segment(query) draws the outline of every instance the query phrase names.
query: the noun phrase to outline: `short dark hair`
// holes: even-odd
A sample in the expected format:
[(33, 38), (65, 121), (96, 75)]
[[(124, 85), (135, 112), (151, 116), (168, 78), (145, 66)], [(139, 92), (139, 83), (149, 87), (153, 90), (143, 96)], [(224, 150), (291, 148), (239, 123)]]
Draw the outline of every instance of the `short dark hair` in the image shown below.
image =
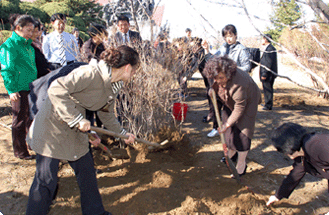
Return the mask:
[(228, 34), (230, 33), (231, 34), (237, 35), (237, 31), (235, 26), (231, 24), (229, 24), (225, 26), (222, 30), (222, 36), (224, 37)]
[(305, 134), (307, 134), (307, 133), (306, 129), (302, 126), (298, 124), (289, 122), (290, 123), (285, 123), (280, 126), (274, 130), (271, 136), (271, 141), (278, 151), (284, 154), (292, 154), (295, 152), (300, 150), (302, 145), (302, 140)]
[(11, 30), (14, 30), (14, 23), (16, 19), (20, 16), (22, 16), (20, 14), (16, 13), (12, 14), (10, 14), (8, 18), (8, 20), (11, 26)]
[(66, 15), (65, 15), (61, 13), (56, 13), (52, 15), (50, 19), (51, 22), (55, 22), (57, 20), (66, 20)]
[(220, 73), (224, 73), (227, 79), (230, 80), (231, 80), (234, 75), (236, 74), (237, 64), (231, 59), (226, 56), (221, 57), (217, 56), (214, 56), (207, 62), (203, 71), (206, 77), (212, 79), (218, 75)]
[(41, 23), (38, 19), (34, 19), (34, 26), (36, 29), (37, 27), (40, 32), (41, 29)]
[(129, 18), (128, 17), (124, 15), (120, 15), (117, 20), (117, 24), (119, 21), (127, 21), (129, 24)]
[(31, 23), (34, 25), (35, 24), (35, 20), (32, 16), (28, 15), (21, 15), (17, 17), (13, 23), (13, 29), (14, 29), (18, 26), (23, 27)]
[(88, 35), (91, 37), (95, 37), (97, 35), (106, 34), (104, 35), (108, 36), (108, 32), (106, 30), (105, 26), (104, 26), (100, 24), (94, 23), (92, 24), (91, 24), (88, 30)]
[(265, 38), (270, 44), (271, 42), (268, 38), (272, 39), (272, 38), (271, 34), (264, 34), (263, 38)]
[(189, 28), (186, 28), (185, 32), (191, 32), (193, 31)]

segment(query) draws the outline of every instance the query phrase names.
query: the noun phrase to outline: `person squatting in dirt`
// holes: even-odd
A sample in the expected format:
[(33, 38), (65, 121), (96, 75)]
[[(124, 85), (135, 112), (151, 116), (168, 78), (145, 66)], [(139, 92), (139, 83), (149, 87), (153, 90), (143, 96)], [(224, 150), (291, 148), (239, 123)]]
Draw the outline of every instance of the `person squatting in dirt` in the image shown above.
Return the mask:
[(1, 74), (3, 78), (4, 84), (9, 96), (12, 107), (12, 111), (13, 115), (12, 120), (12, 141), (14, 153), (14, 156), (26, 160), (33, 159), (33, 156), (29, 153), (25, 138), (30, 125), (31, 125), (31, 121), (29, 117), (29, 105), (28, 101), (29, 87), (29, 83), (37, 79), (37, 69), (35, 59), (35, 50), (31, 45), (33, 32), (35, 28), (35, 21), (33, 17), (28, 15), (18, 15), (11, 19), (13, 22), (12, 24), (13, 30), (12, 34), (0, 47)]
[[(290, 195), (300, 182), (307, 172), (316, 177), (328, 179), (328, 186), (329, 184), (329, 134), (320, 134), (308, 132), (303, 126), (293, 123), (285, 123), (275, 129), (271, 137), (273, 144), (279, 152), (293, 160), (294, 160), (293, 167), (289, 174), (283, 181), (276, 193), (270, 197), (266, 205), (268, 206), (284, 198), (289, 198)], [(329, 192), (329, 185), (328, 190)]]
[(261, 93), (257, 85), (249, 75), (248, 73), (238, 68), (236, 63), (226, 56), (222, 57), (214, 56), (206, 63), (204, 72), (207, 77), (214, 80), (212, 87), (221, 101), (219, 105), (219, 110), (222, 108), (221, 116), (223, 121), (223, 126), (218, 128), (218, 133), (224, 133), (226, 143), (228, 147), (228, 157), (231, 158), (237, 153), (237, 161), (236, 168), (239, 175), (241, 176), (245, 174), (247, 169), (246, 158), (251, 146), (251, 140), (253, 137), (258, 106), (261, 102)]
[[(52, 82), (48, 90), (48, 96), (37, 114), (30, 128), (27, 138), (27, 142), (36, 153), (36, 171), (34, 179), (30, 189), (26, 214), (29, 215), (47, 214), (50, 206), (56, 194), (58, 178), (57, 174), (60, 160), (67, 160), (70, 165), (74, 170), (80, 190), (82, 213), (92, 215), (111, 214), (105, 211), (100, 194), (98, 189), (96, 175), (92, 156), (89, 152), (88, 137), (87, 133), (90, 129), (90, 122), (85, 117), (85, 112), (87, 108), (93, 111), (98, 111), (98, 114), (104, 125), (117, 133), (125, 134), (130, 137), (124, 141), (127, 144), (133, 143), (135, 138), (133, 134), (127, 132), (121, 127), (116, 118), (114, 112), (114, 104), (117, 94), (124, 82), (128, 82), (130, 78), (134, 75), (140, 64), (139, 55), (135, 50), (127, 46), (123, 45), (116, 48), (109, 47), (101, 55), (101, 60), (98, 64), (93, 61), (87, 65), (81, 66), (65, 76), (59, 78)], [(94, 146), (98, 146), (100, 140), (98, 137), (95, 141), (90, 141)]]

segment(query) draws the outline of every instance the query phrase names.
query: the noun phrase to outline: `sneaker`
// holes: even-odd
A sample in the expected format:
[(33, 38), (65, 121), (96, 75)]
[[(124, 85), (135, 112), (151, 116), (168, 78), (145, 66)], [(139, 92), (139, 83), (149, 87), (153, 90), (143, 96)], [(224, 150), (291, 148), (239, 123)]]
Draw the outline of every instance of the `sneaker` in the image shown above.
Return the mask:
[(214, 137), (219, 136), (219, 133), (217, 129), (213, 129), (210, 133), (207, 134), (207, 137), (211, 138)]

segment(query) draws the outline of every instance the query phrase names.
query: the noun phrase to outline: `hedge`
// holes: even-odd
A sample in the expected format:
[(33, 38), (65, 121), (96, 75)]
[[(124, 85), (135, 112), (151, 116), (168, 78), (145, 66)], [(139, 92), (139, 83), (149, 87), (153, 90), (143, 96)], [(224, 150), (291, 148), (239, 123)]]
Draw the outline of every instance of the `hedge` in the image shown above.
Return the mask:
[(4, 42), (12, 35), (12, 31), (5, 30), (1, 30), (3, 31), (0, 31), (0, 45)]
[(66, 15), (66, 16), (73, 17), (75, 15), (73, 11), (74, 10), (71, 10), (67, 4), (59, 2), (50, 2), (40, 6), (41, 10), (43, 10), (50, 16), (56, 13), (62, 13)]

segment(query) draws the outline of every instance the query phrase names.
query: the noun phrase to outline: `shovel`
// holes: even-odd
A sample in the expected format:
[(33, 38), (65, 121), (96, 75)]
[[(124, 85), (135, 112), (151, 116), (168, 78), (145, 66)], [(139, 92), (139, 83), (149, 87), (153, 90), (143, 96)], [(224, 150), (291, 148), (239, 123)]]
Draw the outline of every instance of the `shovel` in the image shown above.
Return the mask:
[[(241, 183), (240, 177), (239, 175), (232, 160), (228, 157), (228, 153), (227, 146), (225, 142), (225, 138), (223, 133), (220, 133), (220, 135), (223, 147), (224, 155), (226, 159), (226, 163), (229, 170), (233, 175), (236, 180), (237, 180), (240, 185)], [(214, 89), (211, 88), (209, 91), (210, 96), (214, 107), (215, 113), (215, 114), (219, 127), (222, 128), (222, 121), (221, 121), (218, 108), (217, 103), (216, 95)]]
[[(130, 158), (129, 155), (128, 155), (126, 150), (122, 149), (115, 150), (115, 153), (114, 153), (110, 150), (105, 145), (101, 143), (100, 142), (98, 147), (103, 151), (108, 154), (108, 156), (114, 160), (117, 159), (128, 159)], [(90, 133), (88, 133), (88, 138), (91, 140), (95, 140), (96, 138)]]
[[(123, 139), (127, 139), (130, 137), (127, 135), (119, 134), (112, 131), (111, 131), (97, 127), (91, 126), (90, 130), (95, 131), (95, 132), (105, 134), (111, 136), (117, 137)], [(150, 142), (146, 140), (138, 138), (135, 138), (135, 141), (151, 146), (158, 148), (163, 148), (168, 142), (168, 140), (166, 140), (160, 143), (161, 144), (157, 143)]]

